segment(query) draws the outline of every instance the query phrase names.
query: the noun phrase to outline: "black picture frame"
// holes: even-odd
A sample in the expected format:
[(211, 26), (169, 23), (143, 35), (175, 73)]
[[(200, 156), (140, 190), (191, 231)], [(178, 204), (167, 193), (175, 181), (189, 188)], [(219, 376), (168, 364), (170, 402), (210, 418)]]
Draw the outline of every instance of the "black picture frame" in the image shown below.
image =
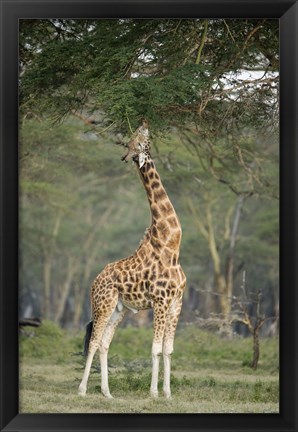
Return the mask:
[[(297, 30), (298, 8), (297, 2), (285, 0), (236, 0), (134, 1), (66, 0), (56, 1), (0, 0), (1, 28), (1, 162), (1, 247), (0, 252), (1, 298), (0, 302), (1, 332), (1, 412), (0, 431), (61, 431), (65, 430), (80, 431), (118, 431), (122, 430), (137, 431), (233, 431), (297, 431), (297, 326), (297, 274), (296, 270), (297, 252), (297, 108), (297, 67), (298, 37)], [(225, 17), (234, 18), (278, 18), (280, 22), (280, 151), (280, 188), (281, 192), (280, 211), (280, 311), (281, 324), (280, 351), (281, 357), (280, 380), (280, 414), (116, 414), (19, 414), (18, 365), (18, 20), (22, 18), (46, 18), (50, 17), (87, 18), (114, 18), (118, 17), (163, 18)]]

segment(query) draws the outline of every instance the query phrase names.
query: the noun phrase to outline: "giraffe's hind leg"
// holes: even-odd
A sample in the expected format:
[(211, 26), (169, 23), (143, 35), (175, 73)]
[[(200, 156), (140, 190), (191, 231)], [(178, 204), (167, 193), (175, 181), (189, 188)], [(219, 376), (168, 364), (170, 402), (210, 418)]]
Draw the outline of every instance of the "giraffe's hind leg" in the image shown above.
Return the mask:
[(182, 305), (182, 297), (175, 300), (170, 307), (167, 315), (163, 343), (163, 353), (164, 369), (164, 373), (163, 390), (165, 397), (170, 398), (171, 396), (170, 384), (171, 362), (171, 355), (173, 351), (174, 338), (177, 325)]
[(92, 347), (89, 347), (86, 363), (84, 372), (82, 380), (79, 387), (78, 394), (82, 396), (84, 396), (86, 395), (87, 385), (89, 375), (93, 359), (95, 353), (97, 349), (93, 344)]
[(117, 326), (122, 320), (127, 311), (128, 310), (121, 305), (122, 309), (117, 307), (117, 305), (115, 309), (104, 331), (104, 332), (99, 349), (100, 362), (101, 366), (101, 391), (104, 396), (108, 398), (112, 398), (109, 390), (108, 379), (108, 362), (107, 360), (109, 347), (113, 337), (115, 331)]
[(87, 388), (87, 384), (88, 380), (93, 359), (96, 351), (101, 348), (101, 343), (104, 332), (107, 325), (116, 307), (118, 299), (118, 293), (115, 292), (115, 296), (109, 297), (109, 304), (105, 303), (105, 307), (94, 309), (93, 326), (88, 352), (86, 364), (82, 380), (78, 391), (79, 395), (85, 396)]

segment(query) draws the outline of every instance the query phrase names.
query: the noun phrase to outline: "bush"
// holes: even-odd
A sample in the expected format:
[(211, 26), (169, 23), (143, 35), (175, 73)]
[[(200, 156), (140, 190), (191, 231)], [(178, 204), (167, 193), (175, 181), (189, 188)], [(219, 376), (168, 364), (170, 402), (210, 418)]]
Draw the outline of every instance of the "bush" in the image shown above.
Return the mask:
[(50, 321), (43, 321), (40, 327), (36, 328), (33, 332), (21, 334), (20, 339), (20, 357), (32, 358), (36, 358), (44, 360), (49, 359), (47, 360), (62, 362), (71, 356), (71, 346), (67, 337), (63, 330), (57, 325)]

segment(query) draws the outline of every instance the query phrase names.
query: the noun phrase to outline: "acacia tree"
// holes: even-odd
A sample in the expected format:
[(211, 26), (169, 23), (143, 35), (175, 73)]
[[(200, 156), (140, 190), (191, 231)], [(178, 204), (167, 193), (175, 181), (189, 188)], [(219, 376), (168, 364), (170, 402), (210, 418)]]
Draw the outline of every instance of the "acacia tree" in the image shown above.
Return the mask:
[(191, 123), (208, 135), (250, 125), (271, 125), (277, 121), (278, 47), (278, 20), (172, 19), (159, 19), (75, 20), (53, 19), (49, 20), (21, 20), (20, 29), (21, 90), (20, 95), (21, 107), (24, 115), (45, 110), (58, 118), (62, 118), (73, 110), (87, 109), (91, 113), (99, 110), (102, 114), (97, 120), (102, 123), (113, 124), (127, 132), (130, 126), (135, 127), (142, 115), (149, 119), (153, 131), (174, 127), (181, 129)]

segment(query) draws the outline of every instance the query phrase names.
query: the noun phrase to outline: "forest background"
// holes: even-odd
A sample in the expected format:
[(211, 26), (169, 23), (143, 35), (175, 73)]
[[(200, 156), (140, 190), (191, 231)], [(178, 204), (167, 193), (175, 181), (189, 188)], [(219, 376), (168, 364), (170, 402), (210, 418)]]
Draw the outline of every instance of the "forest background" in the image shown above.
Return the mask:
[[(131, 255), (137, 247), (150, 220), (148, 201), (134, 166), (119, 161), (125, 149), (120, 145), (126, 142), (143, 117), (149, 120), (153, 156), (163, 182), (180, 218), (183, 232), (180, 260), (188, 280), (181, 320), (213, 330), (225, 331), (228, 327), (241, 334), (249, 333), (249, 325), (262, 321), (262, 335), (275, 335), (278, 330), (279, 292), (279, 92), (279, 35), (278, 20), (228, 19), (151, 19), (81, 20), (20, 20), (20, 316), (50, 320), (66, 328), (81, 328), (90, 318), (89, 289), (94, 278), (107, 263)], [(127, 318), (123, 325), (150, 325), (151, 313), (145, 312)]]

